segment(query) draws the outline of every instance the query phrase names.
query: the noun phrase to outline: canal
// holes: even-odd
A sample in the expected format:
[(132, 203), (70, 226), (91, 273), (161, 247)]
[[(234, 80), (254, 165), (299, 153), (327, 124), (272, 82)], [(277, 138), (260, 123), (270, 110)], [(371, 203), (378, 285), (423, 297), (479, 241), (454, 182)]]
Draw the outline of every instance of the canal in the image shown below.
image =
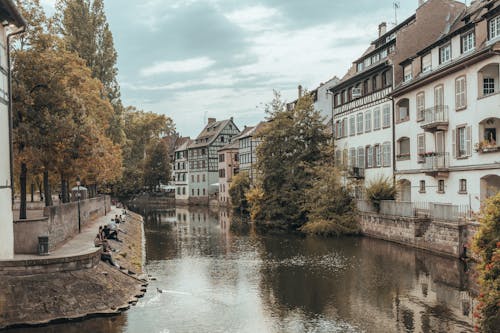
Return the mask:
[(227, 212), (204, 208), (137, 207), (138, 212), (145, 216), (146, 252), (146, 271), (153, 279), (144, 298), (127, 312), (116, 317), (91, 319), (77, 323), (53, 325), (48, 327), (10, 330), (17, 333), (66, 332), (140, 333), (265, 332), (279, 333), (324, 332), (473, 332), (474, 285), (466, 267), (461, 262), (379, 240), (352, 237), (336, 239), (306, 238), (295, 236), (263, 236), (255, 234), (247, 225), (231, 225)]

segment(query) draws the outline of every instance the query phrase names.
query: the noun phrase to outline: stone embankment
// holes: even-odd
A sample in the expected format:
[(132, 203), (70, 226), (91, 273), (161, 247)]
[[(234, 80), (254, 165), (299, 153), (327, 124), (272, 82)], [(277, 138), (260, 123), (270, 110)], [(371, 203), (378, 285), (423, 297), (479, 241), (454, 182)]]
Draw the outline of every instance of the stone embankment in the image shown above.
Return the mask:
[(123, 269), (112, 266), (99, 260), (100, 252), (98, 248), (93, 248), (93, 235), (97, 234), (98, 227), (110, 221), (115, 214), (120, 214), (121, 210), (113, 209), (108, 215), (97, 220), (87, 226), (79, 240), (71, 240), (64, 246), (65, 250), (74, 241), (76, 247), (81, 245), (83, 236), (89, 244), (87, 251), (61, 257), (60, 250), (58, 255), (38, 258), (17, 257), (11, 262), (0, 262), (0, 329), (19, 326), (42, 325), (54, 322), (82, 319), (92, 316), (117, 314), (127, 309), (145, 294), (147, 283), (142, 279), (143, 251), (143, 218), (130, 212), (120, 229), (125, 232), (119, 234), (122, 242), (110, 241), (110, 245), (114, 249), (113, 258)]

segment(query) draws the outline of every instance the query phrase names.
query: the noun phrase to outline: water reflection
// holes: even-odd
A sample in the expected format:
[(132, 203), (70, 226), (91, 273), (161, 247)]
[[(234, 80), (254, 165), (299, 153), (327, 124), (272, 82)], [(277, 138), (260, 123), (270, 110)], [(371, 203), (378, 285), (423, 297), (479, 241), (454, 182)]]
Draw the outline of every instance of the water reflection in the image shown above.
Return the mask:
[[(365, 238), (320, 239), (291, 236), (259, 236), (246, 224), (235, 222), (228, 212), (204, 208), (141, 207), (140, 211), (145, 217), (147, 272), (155, 278), (143, 300), (134, 308), (119, 318), (123, 323), (108, 324), (112, 319), (95, 319), (79, 324), (82, 331), (105, 332), (335, 332), (472, 332), (475, 301), (471, 295), (471, 284), (461, 262), (437, 256), (386, 242)], [(23, 332), (68, 332), (54, 328), (23, 330)], [(113, 330), (97, 330), (97, 324)]]

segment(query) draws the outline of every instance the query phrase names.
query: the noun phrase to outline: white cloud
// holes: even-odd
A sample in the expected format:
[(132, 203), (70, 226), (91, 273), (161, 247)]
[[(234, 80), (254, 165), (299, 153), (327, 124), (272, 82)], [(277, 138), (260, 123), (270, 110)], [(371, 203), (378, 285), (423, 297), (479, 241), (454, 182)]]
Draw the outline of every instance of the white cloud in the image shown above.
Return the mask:
[(156, 63), (151, 66), (143, 68), (139, 71), (142, 76), (151, 76), (159, 74), (168, 73), (183, 73), (199, 71), (210, 67), (216, 62), (208, 57), (198, 57), (184, 60), (176, 61), (165, 61)]
[(228, 20), (246, 30), (253, 31), (258, 31), (268, 29), (272, 26), (274, 26), (277, 21), (277, 18), (280, 14), (277, 9), (269, 7), (258, 5), (259, 6), (248, 7), (231, 12), (224, 15)]

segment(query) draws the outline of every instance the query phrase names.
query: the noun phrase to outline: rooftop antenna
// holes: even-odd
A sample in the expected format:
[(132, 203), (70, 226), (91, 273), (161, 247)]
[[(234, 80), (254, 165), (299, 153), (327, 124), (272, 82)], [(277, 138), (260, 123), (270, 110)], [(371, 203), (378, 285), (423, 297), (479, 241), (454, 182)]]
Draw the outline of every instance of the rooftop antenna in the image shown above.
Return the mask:
[(395, 15), (395, 19), (394, 23), (395, 27), (398, 23), (397, 14), (398, 9), (400, 9), (400, 1), (394, 1), (393, 4), (394, 11)]

